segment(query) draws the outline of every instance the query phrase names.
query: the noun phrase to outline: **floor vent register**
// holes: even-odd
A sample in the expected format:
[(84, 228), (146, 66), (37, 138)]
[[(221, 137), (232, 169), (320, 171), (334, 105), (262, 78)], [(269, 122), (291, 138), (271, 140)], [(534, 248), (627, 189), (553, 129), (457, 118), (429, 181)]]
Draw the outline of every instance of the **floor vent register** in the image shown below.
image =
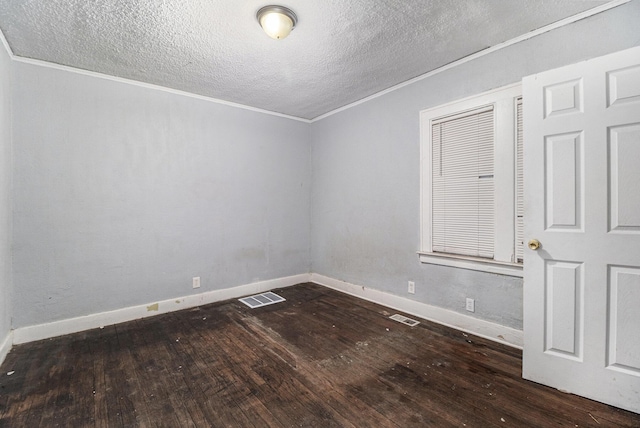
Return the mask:
[(399, 314), (395, 314), (389, 317), (389, 318), (407, 325), (412, 327), (420, 323), (419, 321), (411, 319)]
[(265, 306), (282, 302), (286, 300), (282, 297), (272, 292), (263, 293), (238, 299), (241, 302), (253, 309)]

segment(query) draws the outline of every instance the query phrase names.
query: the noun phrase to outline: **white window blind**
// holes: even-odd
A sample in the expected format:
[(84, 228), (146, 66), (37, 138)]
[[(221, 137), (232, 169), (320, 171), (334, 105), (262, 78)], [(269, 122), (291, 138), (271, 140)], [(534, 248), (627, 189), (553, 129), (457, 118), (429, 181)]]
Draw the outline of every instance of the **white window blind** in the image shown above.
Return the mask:
[(524, 185), (523, 178), (523, 110), (522, 97), (516, 100), (516, 215), (515, 248), (515, 254), (516, 262), (523, 262), (524, 252), (524, 227), (523, 223), (524, 209), (524, 196), (523, 189)]
[(494, 256), (494, 114), (492, 105), (480, 109), (432, 121), (432, 251), (490, 258)]

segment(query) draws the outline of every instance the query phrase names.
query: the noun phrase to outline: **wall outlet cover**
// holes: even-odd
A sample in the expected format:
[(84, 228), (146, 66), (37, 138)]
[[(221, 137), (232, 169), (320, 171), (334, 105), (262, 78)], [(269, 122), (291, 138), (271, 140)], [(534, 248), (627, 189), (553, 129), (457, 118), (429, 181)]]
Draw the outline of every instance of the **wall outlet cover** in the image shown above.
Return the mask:
[(475, 303), (474, 299), (468, 298), (466, 298), (466, 310), (471, 312), (475, 312)]

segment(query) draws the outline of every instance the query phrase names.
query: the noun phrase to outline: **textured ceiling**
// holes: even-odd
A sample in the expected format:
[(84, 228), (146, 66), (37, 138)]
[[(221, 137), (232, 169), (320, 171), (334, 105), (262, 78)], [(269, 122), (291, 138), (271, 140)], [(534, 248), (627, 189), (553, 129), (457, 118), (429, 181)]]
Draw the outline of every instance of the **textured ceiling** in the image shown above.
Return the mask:
[(293, 9), (299, 17), (298, 25), (287, 39), (277, 42), (263, 33), (255, 17), (256, 11), (270, 1), (256, 0), (0, 0), (0, 27), (15, 55), (64, 65), (154, 84), (302, 118), (311, 119), (471, 54), (606, 2), (585, 0), (299, 0), (279, 3)]

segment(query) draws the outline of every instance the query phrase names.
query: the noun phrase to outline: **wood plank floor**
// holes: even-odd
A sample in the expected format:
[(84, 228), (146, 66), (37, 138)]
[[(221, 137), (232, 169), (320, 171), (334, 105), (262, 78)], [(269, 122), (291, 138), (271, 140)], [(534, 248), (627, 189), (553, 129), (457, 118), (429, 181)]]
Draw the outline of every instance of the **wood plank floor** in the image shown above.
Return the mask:
[(635, 414), (522, 380), (520, 351), (425, 321), (413, 328), (388, 319), (394, 311), (310, 283), (275, 291), (288, 301), (253, 310), (234, 300), (14, 347), (0, 369), (0, 427), (98, 426), (103, 427), (161, 426), (174, 427), (422, 427), (640, 427), (640, 415)]

